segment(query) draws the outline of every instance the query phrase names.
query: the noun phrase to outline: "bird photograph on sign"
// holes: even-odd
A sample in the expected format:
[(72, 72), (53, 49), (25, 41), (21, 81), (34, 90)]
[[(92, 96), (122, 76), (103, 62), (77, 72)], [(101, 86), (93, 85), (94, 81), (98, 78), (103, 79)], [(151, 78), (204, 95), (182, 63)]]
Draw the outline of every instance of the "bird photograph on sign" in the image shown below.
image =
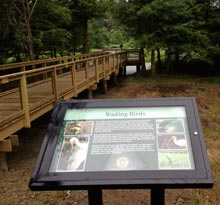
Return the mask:
[(157, 120), (157, 132), (160, 133), (174, 133), (178, 132), (179, 133), (184, 132), (183, 121), (180, 119), (165, 119), (161, 120)]
[(75, 171), (79, 170), (83, 170), (88, 149), (88, 145), (89, 137), (79, 136), (68, 137), (70, 136), (66, 137), (65, 136), (63, 143), (60, 156), (57, 163), (57, 167), (56, 171), (58, 172)]
[(91, 121), (73, 121), (69, 122), (66, 122), (64, 132), (60, 134), (63, 136), (63, 141), (60, 155), (57, 161), (57, 167), (56, 171), (59, 172), (77, 171), (81, 171), (84, 170), (85, 162), (87, 154), (88, 149), (89, 139), (91, 135), (93, 127), (93, 122)]
[(182, 135), (159, 135), (158, 138), (158, 148), (161, 149), (186, 149), (187, 147), (187, 142), (185, 136), (185, 135), (180, 134)]

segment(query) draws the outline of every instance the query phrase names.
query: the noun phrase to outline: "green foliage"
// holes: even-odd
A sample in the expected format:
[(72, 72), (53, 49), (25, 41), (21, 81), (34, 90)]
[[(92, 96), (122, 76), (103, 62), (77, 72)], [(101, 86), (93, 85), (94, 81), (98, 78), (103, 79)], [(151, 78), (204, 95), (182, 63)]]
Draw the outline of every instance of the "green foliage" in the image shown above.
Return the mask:
[(68, 30), (68, 26), (70, 25), (72, 21), (70, 12), (67, 7), (63, 6), (58, 0), (51, 0), (47, 1), (39, 0), (35, 10), (33, 14), (32, 21), (32, 26), (34, 37), (35, 47), (39, 49), (46, 50), (50, 50), (51, 48), (64, 49), (68, 46), (70, 38), (71, 38), (71, 34)]
[[(114, 13), (121, 23), (129, 28), (133, 37), (139, 41), (141, 46), (153, 49), (161, 49), (166, 51), (166, 62), (168, 69), (169, 69), (177, 64), (179, 60), (191, 61), (193, 59), (202, 60), (211, 63), (217, 60), (217, 56), (220, 56), (219, 53), (220, 38), (219, 33), (220, 5), (219, 0), (213, 1), (210, 5), (210, 1), (182, 0), (158, 0), (148, 1), (131, 0), (127, 1), (119, 1), (114, 8), (115, 12)], [(214, 49), (217, 52), (213, 52)]]
[(109, 34), (106, 28), (102, 27), (100, 27), (99, 22), (94, 19), (90, 21), (89, 22), (89, 41), (90, 49), (95, 48), (102, 48), (107, 46), (105, 45), (109, 45)]
[[(86, 48), (99, 48), (113, 46), (119, 47), (120, 43), (125, 48), (130, 48), (145, 47), (149, 49), (161, 50), (165, 52), (163, 61), (167, 67), (178, 65), (178, 61), (182, 60), (188, 62), (195, 60), (203, 61), (213, 65), (220, 65), (220, 0), (213, 0), (209, 1), (203, 0), (125, 0), (46, 0), (31, 0), (24, 10), (23, 5), (24, 0), (0, 0), (1, 5), (0, 10), (0, 58), (2, 64), (8, 57), (14, 57), (15, 61), (20, 61), (26, 59), (29, 50), (28, 43), (30, 36), (33, 44), (35, 53), (39, 54), (53, 50), (56, 51), (79, 52)], [(30, 17), (30, 28), (32, 36), (27, 35), (27, 23), (24, 16), (33, 9), (33, 12)], [(38, 2), (34, 8), (34, 2)]]
[(88, 41), (89, 41), (88, 36), (88, 28), (89, 30), (88, 24), (89, 20), (93, 19), (93, 18), (102, 16), (103, 14), (104, 5), (102, 1), (94, 0), (73, 0), (69, 2), (69, 9), (71, 10), (72, 16), (72, 21), (71, 32), (73, 35), (73, 39), (72, 39), (74, 50), (81, 45), (83, 45), (83, 49), (82, 52), (84, 53), (88, 52), (89, 48)]

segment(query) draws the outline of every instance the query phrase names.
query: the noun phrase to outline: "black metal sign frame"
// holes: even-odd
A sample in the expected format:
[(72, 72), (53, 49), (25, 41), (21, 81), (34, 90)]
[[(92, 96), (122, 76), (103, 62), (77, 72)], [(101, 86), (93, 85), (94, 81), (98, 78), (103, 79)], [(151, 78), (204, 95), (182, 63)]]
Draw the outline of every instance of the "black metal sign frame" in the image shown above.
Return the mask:
[[(41, 148), (29, 186), (31, 190), (72, 190), (87, 189), (90, 193), (97, 189), (99, 194), (102, 189), (127, 188), (132, 189), (147, 188), (154, 190), (169, 188), (209, 188), (213, 186), (213, 180), (209, 163), (203, 136), (197, 107), (195, 98), (191, 97), (185, 98), (164, 98), (142, 99), (134, 99), (82, 100), (78, 100), (58, 101), (52, 115), (52, 118), (50, 123)], [(189, 154), (193, 161), (193, 166), (188, 169), (141, 169), (129, 170), (131, 169), (111, 170), (101, 170), (61, 171), (51, 171), (51, 165), (58, 142), (61, 131), (63, 128), (65, 115), (68, 110), (74, 109), (80, 112), (82, 110), (99, 109), (108, 110), (109, 108), (118, 110), (128, 109), (135, 110), (136, 108), (141, 109), (146, 109), (150, 108), (157, 109), (162, 108), (166, 109), (178, 107), (184, 108), (186, 115), (186, 123), (188, 135), (188, 139), (191, 150)], [(126, 159), (123, 158), (119, 163), (127, 164)], [(150, 117), (142, 116), (136, 120), (138, 120)], [(121, 113), (116, 112), (117, 116), (121, 119)], [(143, 149), (154, 149), (152, 148), (146, 147)], [(67, 134), (71, 131), (66, 131)], [(159, 147), (163, 145), (157, 145)], [(170, 141), (171, 139), (166, 140)]]

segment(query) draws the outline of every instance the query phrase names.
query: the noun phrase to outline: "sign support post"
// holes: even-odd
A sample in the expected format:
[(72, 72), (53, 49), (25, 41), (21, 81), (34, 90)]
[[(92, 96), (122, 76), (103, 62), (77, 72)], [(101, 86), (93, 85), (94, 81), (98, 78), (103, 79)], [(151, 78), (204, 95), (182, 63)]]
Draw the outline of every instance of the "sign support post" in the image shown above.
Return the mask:
[(165, 194), (165, 189), (163, 188), (152, 188), (151, 191), (151, 205), (164, 205), (165, 203), (165, 196), (164, 198)]
[(102, 189), (88, 189), (88, 195), (89, 205), (95, 205), (93, 204), (97, 205), (101, 205), (103, 204), (102, 195)]

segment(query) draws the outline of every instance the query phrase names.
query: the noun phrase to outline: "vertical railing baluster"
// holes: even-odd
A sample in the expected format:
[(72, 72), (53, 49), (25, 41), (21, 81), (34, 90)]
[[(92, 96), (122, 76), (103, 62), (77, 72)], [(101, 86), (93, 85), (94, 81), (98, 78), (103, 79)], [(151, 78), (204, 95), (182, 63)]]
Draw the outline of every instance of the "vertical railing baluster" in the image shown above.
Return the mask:
[(105, 57), (103, 57), (102, 61), (103, 65), (104, 79), (106, 78), (106, 72), (105, 61)]
[(72, 81), (73, 89), (75, 94), (75, 98), (78, 94), (77, 91), (77, 83), (76, 68), (75, 63), (73, 63), (71, 67), (72, 75)]
[(95, 68), (96, 80), (97, 84), (99, 81), (99, 73), (98, 62), (98, 58), (96, 58), (95, 61)]
[(110, 75), (112, 72), (110, 61), (110, 55), (108, 53), (107, 57), (108, 61), (108, 67), (110, 71)]
[(88, 65), (88, 61), (85, 61), (85, 75), (87, 83), (88, 88), (89, 86), (89, 72)]
[(29, 104), (28, 99), (28, 95), (27, 82), (26, 75), (24, 74), (21, 75), (20, 83), (20, 87), (21, 101), (21, 105), (24, 112), (24, 125), (26, 128), (30, 128), (31, 126), (30, 119)]
[(55, 100), (59, 99), (58, 98), (58, 92), (57, 77), (57, 71), (56, 67), (54, 67), (52, 73), (52, 87), (53, 93), (55, 97)]

